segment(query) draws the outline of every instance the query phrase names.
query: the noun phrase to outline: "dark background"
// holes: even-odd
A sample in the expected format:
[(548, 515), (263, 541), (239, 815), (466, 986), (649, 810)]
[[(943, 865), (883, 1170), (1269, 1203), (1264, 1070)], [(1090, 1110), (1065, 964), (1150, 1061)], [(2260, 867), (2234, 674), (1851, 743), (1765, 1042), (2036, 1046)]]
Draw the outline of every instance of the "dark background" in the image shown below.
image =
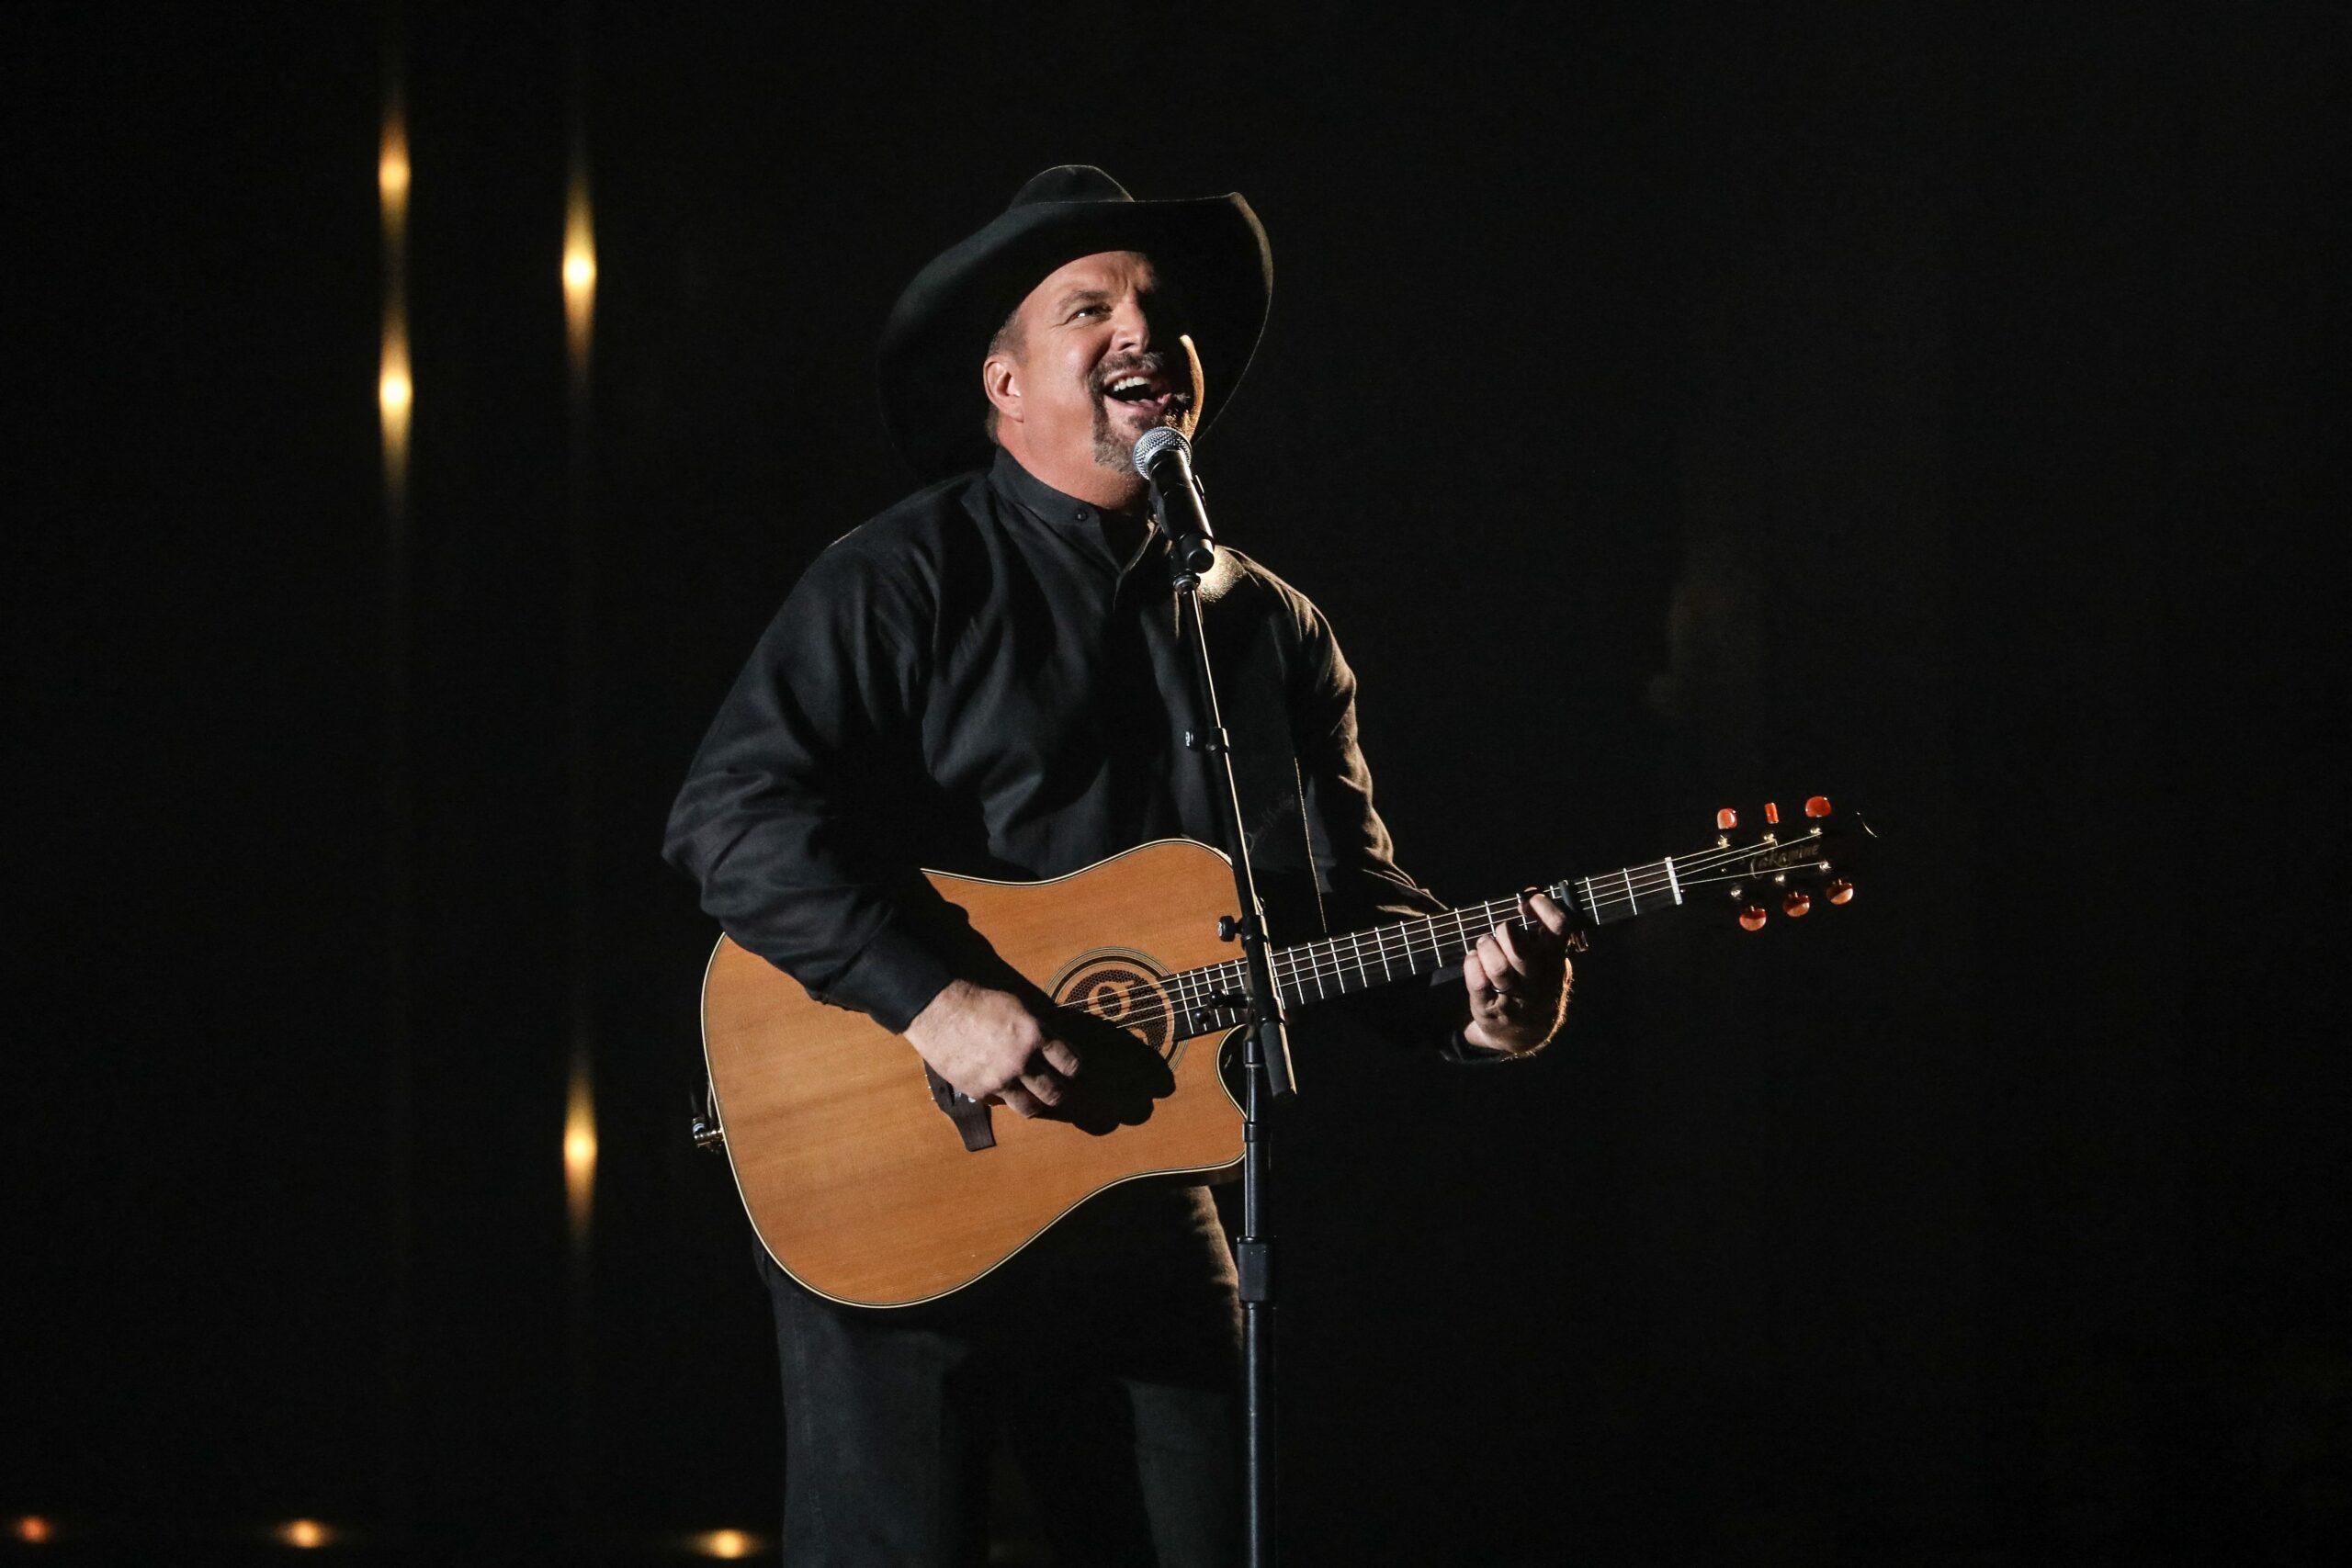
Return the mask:
[[(726, 1171), (685, 1139), (706, 921), (655, 853), (668, 801), (728, 679), (812, 552), (905, 489), (874, 415), (871, 345), (896, 290), (1046, 164), (1093, 160), (1147, 197), (1242, 189), (1273, 236), (1277, 303), (1256, 368), (1202, 452), (1227, 532), (1317, 598), (1363, 677), (1363, 733), (1405, 865), (1457, 900), (1705, 843), (1713, 808), (1819, 793), (1871, 807), (1887, 846), (1853, 907), (1747, 934), (1708, 909), (1604, 933), (1563, 1042), (1510, 1071), (1313, 1054), (1284, 1137), (1287, 1534), (1302, 1562), (2313, 1561), (2345, 1543), (2352, 1496), (2339, 570), (2344, 494), (2342, 22), (2316, 7), (2076, 16), (2048, 9), (1534, 8), (1401, 26), (1367, 6), (1264, 7), (1243, 26), (1113, 4), (801, 17), (584, 7), (8, 8), (9, 565), (8, 1192), (0, 1510), (52, 1519), (61, 1552), (191, 1555), (300, 1514), (431, 1560), (629, 1560), (714, 1526), (772, 1529), (780, 1443), (763, 1303)], [(374, 395), (383, 274), (373, 179), (389, 75), (409, 104), (414, 446), (406, 528), (387, 528)], [(591, 412), (574, 445), (558, 268), (574, 117), (591, 160), (600, 271)], [(559, 1145), (572, 1054), (594, 1062), (603, 1152), (592, 1248), (568, 1256)]]

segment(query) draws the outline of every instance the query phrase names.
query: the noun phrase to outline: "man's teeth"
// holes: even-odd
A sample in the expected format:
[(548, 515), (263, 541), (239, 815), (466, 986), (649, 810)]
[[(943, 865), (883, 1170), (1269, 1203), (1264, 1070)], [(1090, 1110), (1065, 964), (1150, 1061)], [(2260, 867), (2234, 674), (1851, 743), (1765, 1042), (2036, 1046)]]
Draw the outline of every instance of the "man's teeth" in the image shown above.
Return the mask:
[(1135, 396), (1149, 396), (1149, 382), (1140, 375), (1122, 378), (1112, 385), (1108, 390), (1110, 396), (1124, 399)]

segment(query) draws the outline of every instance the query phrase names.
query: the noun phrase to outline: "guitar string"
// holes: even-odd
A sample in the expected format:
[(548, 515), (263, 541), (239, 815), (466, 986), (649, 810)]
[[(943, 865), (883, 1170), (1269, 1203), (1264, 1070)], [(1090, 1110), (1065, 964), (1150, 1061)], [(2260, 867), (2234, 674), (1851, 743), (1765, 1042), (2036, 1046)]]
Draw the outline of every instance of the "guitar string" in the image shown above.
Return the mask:
[[(1348, 972), (1369, 980), (1373, 965), (1353, 939), (1357, 934), (1382, 937), (1397, 931), (1400, 949), (1389, 949), (1385, 940), (1375, 942), (1374, 955), (1383, 959), (1384, 982), (1395, 976), (1384, 955), (1393, 951), (1407, 963), (1408, 975), (1420, 972), (1411, 966), (1420, 957), (1444, 956), (1450, 944), (1459, 953), (1475, 945), (1472, 928), (1482, 933), (1519, 907), (1515, 898), (1447, 911), (1415, 921), (1340, 938), (1358, 949), (1352, 961), (1333, 950), (1297, 958), (1297, 948), (1274, 955), (1275, 982), (1305, 999), (1306, 985), (1315, 983), (1319, 997), (1329, 994), (1323, 982), (1334, 982), (1344, 995)], [(1145, 982), (1125, 987), (1108, 1010), (1089, 1004), (1077, 1010), (1102, 1019), (1136, 1018), (1135, 1003), (1148, 996), (1164, 1011), (1172, 1011), (1166, 998), (1171, 990), (1178, 1001), (1213, 1011), (1232, 1010), (1220, 1000), (1213, 980), (1241, 979), (1238, 960), (1170, 976), (1166, 982)], [(1449, 940), (1439, 928), (1449, 920), (1458, 928)]]
[[(1352, 970), (1368, 975), (1362, 938), (1374, 937), (1373, 957), (1385, 959), (1390, 933), (1396, 933), (1408, 960), (1421, 953), (1424, 941), (1430, 944), (1429, 951), (1442, 951), (1446, 944), (1437, 927), (1452, 919), (1459, 928), (1452, 940), (1464, 941), (1472, 921), (1489, 929), (1519, 908), (1514, 897), (1442, 912), (1418, 919), (1307, 943), (1274, 955), (1274, 966), (1283, 978), (1317, 979)], [(1686, 856), (1678, 867), (1666, 861), (1655, 863), (1657, 869), (1633, 867), (1552, 885), (1564, 889), (1585, 886), (1588, 905), (1599, 917), (1623, 904), (1638, 911), (1641, 897), (1678, 885), (1702, 884), (1715, 879), (1682, 879), (1681, 870), (1705, 870), (1728, 862), (1750, 858), (1763, 851), (1763, 844), (1720, 846)], [(1629, 892), (1605, 891), (1603, 885), (1613, 874)]]
[[(1084, 1003), (1073, 1010), (1101, 1020), (1125, 1024), (1165, 1021), (1172, 1030), (1178, 1010), (1225, 1013), (1235, 1011), (1216, 982), (1241, 980), (1239, 963), (1230, 962), (1170, 976), (1165, 981), (1147, 981), (1122, 987), (1107, 1004)], [(1515, 902), (1494, 901), (1480, 907), (1486, 917), (1470, 920), (1468, 908), (1429, 918), (1432, 925), (1451, 918), (1459, 929), (1450, 941), (1432, 930), (1423, 938), (1408, 940), (1400, 956), (1407, 962), (1408, 975), (1420, 972), (1410, 966), (1418, 958), (1446, 956), (1449, 945), (1459, 954), (1474, 947), (1473, 928), (1482, 934), (1502, 915), (1516, 909)], [(1276, 985), (1305, 1001), (1307, 985), (1314, 984), (1319, 1000), (1335, 989), (1345, 996), (1351, 972), (1361, 980), (1370, 981), (1373, 968), (1369, 961), (1351, 964), (1333, 953), (1329, 963), (1297, 961), (1275, 967)], [(1384, 965), (1383, 984), (1393, 977)]]
[[(1473, 929), (1482, 934), (1518, 908), (1516, 898), (1497, 900), (1309, 944), (1272, 955), (1275, 982), (1305, 999), (1306, 987), (1313, 983), (1320, 998), (1335, 984), (1344, 995), (1350, 976), (1369, 981), (1374, 961), (1381, 963), (1383, 982), (1395, 978), (1391, 954), (1403, 959), (1410, 975), (1419, 959), (1467, 952), (1474, 945)], [(1228, 1012), (1216, 983), (1242, 979), (1238, 960), (1171, 976), (1166, 983), (1148, 982), (1126, 987), (1106, 1010), (1089, 1006), (1080, 1010), (1102, 1019), (1136, 1016), (1136, 1003), (1148, 996), (1164, 1010), (1171, 1010), (1166, 998), (1172, 990), (1176, 1002)], [(1668, 879), (1653, 875), (1643, 883), (1645, 891), (1666, 886)], [(1368, 954), (1361, 939), (1366, 935), (1375, 939)], [(1635, 901), (1611, 896), (1611, 904)], [(1450, 934), (1442, 929), (1449, 922), (1456, 929)]]
[[(1392, 932), (1408, 959), (1420, 953), (1426, 942), (1433, 952), (1446, 945), (1438, 928), (1450, 919), (1459, 928), (1452, 940), (1462, 941), (1472, 922), (1489, 929), (1518, 908), (1516, 897), (1502, 899), (1301, 945), (1274, 955), (1274, 966), (1283, 978), (1303, 974), (1309, 979), (1353, 969), (1368, 973), (1363, 938), (1374, 938), (1373, 959), (1385, 958)], [(1614, 874), (1600, 874), (1552, 886), (1565, 889), (1582, 884), (1587, 888), (1589, 906), (1598, 914), (1623, 904), (1637, 908), (1643, 897), (1677, 885), (1681, 869), (1704, 870), (1729, 861), (1749, 858), (1761, 852), (1762, 845), (1722, 846), (1685, 857), (1679, 866), (1668, 870), (1667, 862), (1656, 863), (1658, 869), (1631, 866)], [(1604, 891), (1602, 885), (1612, 874), (1631, 892)]]
[[(1442, 951), (1446, 943), (1432, 928), (1450, 919), (1464, 927), (1475, 923), (1488, 929), (1517, 909), (1515, 897), (1443, 912), (1417, 920), (1351, 933), (1291, 949), (1275, 956), (1275, 966), (1282, 978), (1304, 977), (1315, 981), (1351, 971), (1370, 975), (1362, 938), (1374, 938), (1371, 958), (1385, 960), (1389, 933), (1396, 933), (1408, 960), (1423, 952), (1422, 941), (1432, 942), (1431, 951)], [(1600, 874), (1552, 886), (1572, 887), (1581, 883), (1588, 890), (1588, 903), (1598, 916), (1623, 904), (1638, 911), (1642, 897), (1677, 886), (1706, 885), (1720, 878), (1683, 878), (1681, 869), (1702, 870), (1761, 852), (1762, 845), (1720, 847), (1688, 856), (1673, 870), (1630, 867), (1614, 874)], [(1630, 894), (1603, 891), (1600, 883), (1612, 874), (1632, 890)], [(1466, 937), (1466, 930), (1455, 933), (1455, 942)], [(1426, 934), (1416, 937), (1417, 926)]]
[[(1394, 976), (1387, 960), (1393, 950), (1410, 966), (1422, 956), (1444, 955), (1450, 946), (1459, 953), (1475, 946), (1474, 929), (1480, 936), (1517, 910), (1516, 900), (1498, 900), (1428, 917), (1424, 921), (1375, 929), (1285, 951), (1275, 964), (1277, 978), (1303, 993), (1306, 985), (1335, 981), (1343, 988), (1351, 974), (1369, 980), (1375, 961), (1383, 966), (1383, 982)], [(1677, 884), (1687, 888), (1738, 880), (1755, 873), (1744, 870), (1719, 876), (1668, 877), (1659, 874), (1642, 884), (1633, 897), (1613, 895), (1590, 900), (1597, 909), (1626, 905), (1638, 909), (1640, 896)], [(1368, 955), (1361, 940), (1363, 935), (1375, 939)], [(1397, 950), (1390, 949), (1389, 933), (1396, 933)], [(1207, 973), (1216, 974), (1234, 965), (1214, 965)], [(1457, 929), (1446, 934), (1442, 928), (1450, 921)]]
[[(1326, 980), (1337, 984), (1343, 995), (1350, 974), (1369, 981), (1374, 960), (1382, 964), (1384, 982), (1394, 977), (1389, 959), (1392, 932), (1410, 975), (1417, 958), (1444, 955), (1450, 944), (1465, 953), (1474, 945), (1470, 929), (1487, 930), (1519, 908), (1516, 896), (1283, 950), (1270, 957), (1276, 983), (1304, 998), (1307, 983), (1327, 996)], [(1680, 872), (1707, 870), (1761, 852), (1765, 845), (1721, 846), (1687, 856), (1676, 867), (1670, 860), (1654, 863), (1659, 868), (1630, 867), (1553, 885), (1555, 888), (1584, 885), (1593, 912), (1626, 904), (1637, 911), (1642, 895), (1674, 886), (1710, 886), (1758, 874), (1748, 869), (1713, 877), (1680, 875)], [(1240, 961), (1229, 961), (1126, 987), (1107, 1010), (1089, 1003), (1075, 1010), (1103, 1020), (1134, 1019), (1136, 1002), (1148, 996), (1170, 1020), (1180, 1002), (1189, 1010), (1229, 1011), (1209, 978), (1240, 977)], [(1632, 892), (1602, 892), (1600, 885), (1612, 875)], [(1366, 935), (1374, 940), (1368, 958), (1362, 941)], [(1456, 927), (1450, 938), (1442, 930), (1448, 921)]]

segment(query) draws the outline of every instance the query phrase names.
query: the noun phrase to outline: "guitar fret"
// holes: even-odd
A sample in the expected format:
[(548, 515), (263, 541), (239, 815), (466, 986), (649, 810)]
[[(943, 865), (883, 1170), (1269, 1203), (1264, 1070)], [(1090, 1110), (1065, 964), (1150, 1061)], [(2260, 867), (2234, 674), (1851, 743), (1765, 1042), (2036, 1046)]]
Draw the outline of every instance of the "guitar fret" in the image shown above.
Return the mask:
[(1188, 974), (1181, 974), (1172, 977), (1182, 1011), (1189, 1024), (1193, 1015), (1200, 1010), (1200, 983)]
[[(1433, 971), (1467, 955), (1487, 931), (1506, 922), (1523, 923), (1520, 900), (1514, 896), (1324, 938), (1268, 954), (1276, 990), (1286, 1006), (1301, 1006)], [(1682, 901), (1679, 872), (1670, 861), (1555, 883), (1544, 891), (1594, 926)], [(1238, 1024), (1246, 1014), (1246, 963), (1237, 960), (1173, 976), (1168, 986), (1186, 1011), (1213, 1028)], [(1623, 891), (1599, 892), (1601, 879), (1613, 879)]]
[(1643, 909), (1632, 876), (1632, 867), (1626, 867), (1615, 873), (1602, 874), (1615, 876), (1625, 890), (1623, 894), (1612, 892), (1604, 898), (1599, 894), (1593, 876), (1582, 879), (1588, 900), (1586, 912), (1595, 925), (1606, 924), (1641, 913)]

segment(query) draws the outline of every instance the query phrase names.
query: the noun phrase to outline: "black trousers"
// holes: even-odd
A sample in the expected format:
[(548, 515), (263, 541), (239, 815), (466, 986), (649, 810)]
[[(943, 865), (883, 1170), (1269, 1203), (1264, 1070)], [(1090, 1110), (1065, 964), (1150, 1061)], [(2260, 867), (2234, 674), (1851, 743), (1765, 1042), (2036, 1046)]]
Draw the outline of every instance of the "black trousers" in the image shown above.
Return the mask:
[(1059, 1564), (1155, 1564), (1167, 1568), (1227, 1568), (1238, 1561), (1239, 1534), (1239, 1315), (1230, 1252), (1205, 1189), (1138, 1189), (1099, 1198), (978, 1285), (925, 1307), (877, 1311), (841, 1308), (806, 1292), (760, 1254), (776, 1322), (786, 1427), (784, 1562), (790, 1568), (962, 1568), (987, 1562), (988, 1461), (999, 1435), (1010, 1441)]

